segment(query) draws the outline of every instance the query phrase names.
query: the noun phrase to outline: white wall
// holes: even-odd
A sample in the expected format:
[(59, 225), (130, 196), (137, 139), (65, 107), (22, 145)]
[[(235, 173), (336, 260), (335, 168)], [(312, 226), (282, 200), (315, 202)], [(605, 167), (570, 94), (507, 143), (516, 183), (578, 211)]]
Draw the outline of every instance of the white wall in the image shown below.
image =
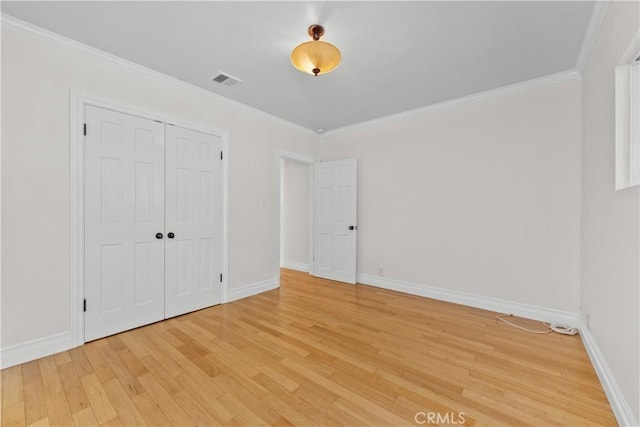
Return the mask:
[(278, 151), (285, 150), (313, 156), (316, 138), (313, 133), (243, 107), (235, 106), (222, 100), (99, 57), (76, 53), (15, 32), (4, 27), (2, 31), (2, 191), (3, 202), (2, 223), (2, 348), (69, 332), (70, 228), (70, 190), (69, 135), (70, 89), (76, 89), (228, 131), (230, 136), (230, 217), (229, 221), (230, 251), (230, 292), (248, 285), (277, 278), (279, 265), (277, 252), (279, 198), (278, 183)]
[(575, 78), (559, 83), (439, 109), (428, 109), (326, 134), (320, 142), (320, 157), (324, 160), (352, 157), (358, 158), (358, 273), (378, 276), (381, 268), (385, 277), (424, 286), (431, 286), (577, 313), (579, 302), (580, 130), (580, 80)]
[(305, 271), (309, 270), (309, 241), (310, 219), (310, 194), (309, 181), (310, 165), (291, 160), (285, 159), (283, 163), (283, 188), (282, 221), (282, 253), (281, 266)]
[(640, 352), (640, 303), (639, 299), (640, 277), (640, 227), (639, 192), (637, 187), (615, 192), (614, 187), (614, 68), (639, 29), (640, 10), (638, 2), (611, 2), (605, 19), (583, 76), (582, 99), (582, 221), (581, 298), (583, 316), (589, 319), (589, 328), (633, 413), (637, 422), (640, 418)]

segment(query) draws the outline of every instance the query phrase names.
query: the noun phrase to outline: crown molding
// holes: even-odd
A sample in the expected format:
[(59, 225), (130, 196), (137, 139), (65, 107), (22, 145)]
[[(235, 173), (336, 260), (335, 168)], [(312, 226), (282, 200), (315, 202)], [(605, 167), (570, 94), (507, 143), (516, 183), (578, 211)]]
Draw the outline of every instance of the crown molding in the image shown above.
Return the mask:
[(333, 136), (345, 131), (372, 126), (388, 120), (393, 120), (424, 113), (442, 110), (460, 105), (467, 104), (516, 93), (557, 84), (566, 81), (581, 78), (581, 76), (575, 69), (549, 75), (478, 93), (406, 111), (349, 125), (331, 130), (320, 136), (321, 142), (327, 135)]
[(292, 128), (317, 136), (315, 131), (245, 104), (233, 100), (224, 96), (207, 90), (162, 73), (109, 53), (74, 40), (19, 19), (2, 12), (0, 23), (2, 28), (34, 39), (55, 47), (83, 56), (97, 58), (120, 65), (147, 77), (157, 79), (182, 88), (194, 93), (222, 103), (237, 110), (256, 114)]
[(579, 54), (577, 58), (576, 67), (577, 72), (581, 75), (583, 74), (594, 46), (603, 23), (610, 4), (610, 0), (602, 0), (595, 2), (591, 16), (587, 28)]
[[(407, 116), (444, 109), (463, 104), (470, 103), (550, 85), (575, 78), (579, 78), (581, 74), (581, 69), (570, 70), (462, 97), (349, 125), (331, 130), (322, 135), (318, 135), (315, 131), (255, 108), (151, 69), (37, 26), (2, 12), (1, 26), (5, 29), (30, 37), (55, 47), (69, 51), (76, 54), (95, 57), (124, 66), (141, 74), (164, 81), (225, 104), (235, 109), (256, 114), (285, 125), (313, 135), (321, 141), (328, 135), (333, 136), (341, 132)], [(581, 51), (579, 57), (579, 63), (587, 61), (608, 7), (609, 0), (596, 2)]]

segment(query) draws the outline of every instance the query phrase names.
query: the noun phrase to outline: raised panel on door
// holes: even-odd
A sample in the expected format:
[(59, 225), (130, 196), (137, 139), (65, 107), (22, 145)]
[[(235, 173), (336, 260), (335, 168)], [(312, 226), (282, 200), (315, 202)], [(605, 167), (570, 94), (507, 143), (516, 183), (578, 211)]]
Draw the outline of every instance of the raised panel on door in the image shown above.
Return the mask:
[(220, 137), (175, 126), (167, 126), (166, 131), (166, 233), (173, 233), (174, 237), (166, 241), (166, 285), (165, 314), (167, 318), (221, 303), (222, 241), (222, 163), (220, 157), (222, 142)]
[(164, 242), (155, 238), (155, 234), (164, 230), (164, 125), (154, 121), (87, 105), (85, 111), (87, 133), (85, 140), (85, 296), (86, 300), (85, 327), (85, 342), (164, 319)]
[(355, 158), (315, 164), (314, 197), (314, 265), (313, 271), (315, 276), (351, 283), (356, 283), (357, 217), (357, 164)]

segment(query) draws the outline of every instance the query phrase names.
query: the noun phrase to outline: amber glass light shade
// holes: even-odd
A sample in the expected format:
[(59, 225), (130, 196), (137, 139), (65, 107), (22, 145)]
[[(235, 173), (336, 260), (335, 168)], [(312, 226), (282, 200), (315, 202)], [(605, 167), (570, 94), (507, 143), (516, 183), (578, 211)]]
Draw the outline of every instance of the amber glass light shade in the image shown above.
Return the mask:
[(334, 45), (319, 40), (319, 37), (324, 33), (324, 29), (320, 26), (310, 26), (309, 31), (314, 40), (300, 44), (291, 52), (291, 62), (299, 71), (317, 76), (318, 75), (325, 74), (335, 69), (339, 64), (341, 60), (341, 53)]

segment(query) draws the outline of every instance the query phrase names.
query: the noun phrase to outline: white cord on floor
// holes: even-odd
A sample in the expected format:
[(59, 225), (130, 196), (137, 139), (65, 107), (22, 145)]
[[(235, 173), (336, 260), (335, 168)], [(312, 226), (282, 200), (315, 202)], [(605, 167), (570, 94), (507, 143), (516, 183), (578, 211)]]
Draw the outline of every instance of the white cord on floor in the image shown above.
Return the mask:
[(550, 328), (555, 332), (560, 334), (569, 335), (574, 335), (578, 334), (578, 330), (575, 328), (563, 325), (559, 325), (554, 323), (549, 323), (543, 322), (546, 326)]
[(496, 319), (505, 323), (511, 326), (529, 333), (538, 334), (545, 334), (553, 332), (566, 335), (575, 335), (578, 333), (577, 329), (563, 325), (560, 325), (553, 323), (542, 322), (542, 324), (548, 328), (548, 330), (541, 331), (537, 330), (532, 330), (513, 323), (505, 319), (507, 317), (513, 317), (513, 314), (506, 314), (502, 315), (498, 315)]

